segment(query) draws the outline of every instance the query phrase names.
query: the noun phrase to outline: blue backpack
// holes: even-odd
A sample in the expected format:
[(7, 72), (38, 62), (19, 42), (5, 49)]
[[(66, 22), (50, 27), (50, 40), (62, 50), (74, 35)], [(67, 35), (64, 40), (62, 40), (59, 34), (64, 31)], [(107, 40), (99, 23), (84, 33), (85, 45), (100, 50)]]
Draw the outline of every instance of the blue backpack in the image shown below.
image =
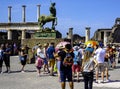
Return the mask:
[(78, 63), (76, 64), (81, 65), (82, 59), (82, 54), (80, 52), (76, 51), (74, 51), (74, 62), (75, 64)]

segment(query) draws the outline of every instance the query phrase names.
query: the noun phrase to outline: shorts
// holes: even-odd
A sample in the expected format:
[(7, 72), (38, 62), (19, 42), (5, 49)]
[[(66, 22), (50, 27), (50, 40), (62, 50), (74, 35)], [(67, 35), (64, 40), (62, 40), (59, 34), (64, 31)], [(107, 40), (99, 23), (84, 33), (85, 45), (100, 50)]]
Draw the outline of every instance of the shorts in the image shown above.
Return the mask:
[(66, 78), (68, 81), (68, 82), (72, 82), (72, 69), (65, 69), (62, 71), (60, 71), (60, 74), (61, 82), (66, 82)]
[(109, 63), (108, 62), (104, 62), (105, 70), (106, 68), (109, 69)]
[(115, 62), (115, 58), (110, 58), (110, 60), (111, 64)]
[(98, 63), (97, 68), (96, 66), (96, 71), (98, 72), (101, 71), (99, 72), (104, 72), (105, 70), (105, 68), (104, 63)]
[(49, 59), (49, 63), (50, 67), (54, 67), (55, 63), (55, 59)]
[(43, 58), (44, 64), (47, 65), (48, 65), (48, 60), (45, 58)]
[(6, 66), (6, 67), (10, 67), (10, 57), (6, 56), (8, 57), (5, 57), (4, 61)]
[(72, 72), (80, 72), (80, 65), (72, 65)]
[(36, 66), (36, 67), (39, 71), (41, 68), (42, 67)]
[(26, 65), (26, 60), (21, 60), (21, 64), (23, 65)]

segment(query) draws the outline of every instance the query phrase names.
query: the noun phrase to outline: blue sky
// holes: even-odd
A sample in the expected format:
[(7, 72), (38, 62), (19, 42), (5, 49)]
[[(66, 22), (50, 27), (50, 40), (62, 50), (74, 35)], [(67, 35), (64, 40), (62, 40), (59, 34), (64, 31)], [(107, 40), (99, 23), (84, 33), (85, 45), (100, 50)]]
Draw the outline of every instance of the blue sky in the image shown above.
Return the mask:
[[(49, 14), (50, 1), (55, 2), (56, 2), (57, 15), (58, 21), (58, 25), (56, 26), (57, 30), (59, 30), (62, 34), (64, 38), (70, 27), (73, 27), (73, 32), (74, 34), (78, 34), (82, 36), (85, 36), (85, 27), (89, 26), (90, 28), (91, 26), (91, 37), (92, 37), (95, 31), (100, 28), (112, 28), (112, 27), (114, 24), (116, 18), (119, 17), (120, 17), (120, 0), (0, 0), (0, 23), (3, 22), (8, 22), (8, 6), (12, 6), (12, 22), (22, 22), (22, 5), (26, 5), (26, 22), (32, 22), (37, 21), (37, 5), (40, 4), (41, 4), (40, 13), (42, 14), (49, 15), (50, 13)], [(46, 26), (49, 26), (51, 24), (46, 24)]]

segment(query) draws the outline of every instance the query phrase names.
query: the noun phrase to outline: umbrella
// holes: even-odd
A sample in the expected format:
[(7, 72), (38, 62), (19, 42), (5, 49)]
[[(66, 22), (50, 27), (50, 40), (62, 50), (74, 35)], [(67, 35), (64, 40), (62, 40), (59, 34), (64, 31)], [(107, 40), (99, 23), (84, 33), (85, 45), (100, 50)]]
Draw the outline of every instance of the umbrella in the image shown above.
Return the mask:
[(61, 47), (63, 47), (64, 48), (66, 44), (70, 44), (70, 42), (62, 41), (63, 42), (59, 42), (56, 46), (56, 48), (55, 46), (56, 51)]
[(90, 45), (94, 46), (98, 45), (98, 42), (93, 40), (88, 40), (90, 41), (85, 42), (85, 45), (92, 44)]

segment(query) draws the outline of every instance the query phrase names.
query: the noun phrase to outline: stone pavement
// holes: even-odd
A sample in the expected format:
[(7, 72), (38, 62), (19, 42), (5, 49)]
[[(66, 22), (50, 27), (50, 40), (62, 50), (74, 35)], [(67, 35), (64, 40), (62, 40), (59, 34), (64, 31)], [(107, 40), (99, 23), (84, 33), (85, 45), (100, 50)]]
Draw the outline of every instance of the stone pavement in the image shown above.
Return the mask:
[[(36, 71), (35, 65), (33, 64), (27, 64), (25, 68), (25, 73), (21, 73), (20, 70), (21, 66), (19, 60), (17, 56), (13, 57), (11, 57), (11, 72), (10, 74), (6, 73), (0, 74), (0, 89), (61, 89), (60, 83), (59, 82), (57, 76), (52, 77), (47, 74), (45, 74), (41, 73), (41, 77), (38, 77)], [(117, 68), (113, 70), (110, 70), (110, 76), (111, 82), (102, 84), (103, 83), (98, 84), (94, 83), (93, 85), (93, 89), (120, 89), (120, 64), (117, 64)], [(83, 81), (79, 82), (78, 84), (78, 82), (74, 82), (74, 89), (84, 89), (84, 85)], [(66, 85), (66, 89), (69, 89), (69, 86), (67, 82)], [(5, 67), (3, 64), (3, 71), (5, 71)], [(83, 80), (83, 79), (84, 78), (80, 77), (81, 80)]]

